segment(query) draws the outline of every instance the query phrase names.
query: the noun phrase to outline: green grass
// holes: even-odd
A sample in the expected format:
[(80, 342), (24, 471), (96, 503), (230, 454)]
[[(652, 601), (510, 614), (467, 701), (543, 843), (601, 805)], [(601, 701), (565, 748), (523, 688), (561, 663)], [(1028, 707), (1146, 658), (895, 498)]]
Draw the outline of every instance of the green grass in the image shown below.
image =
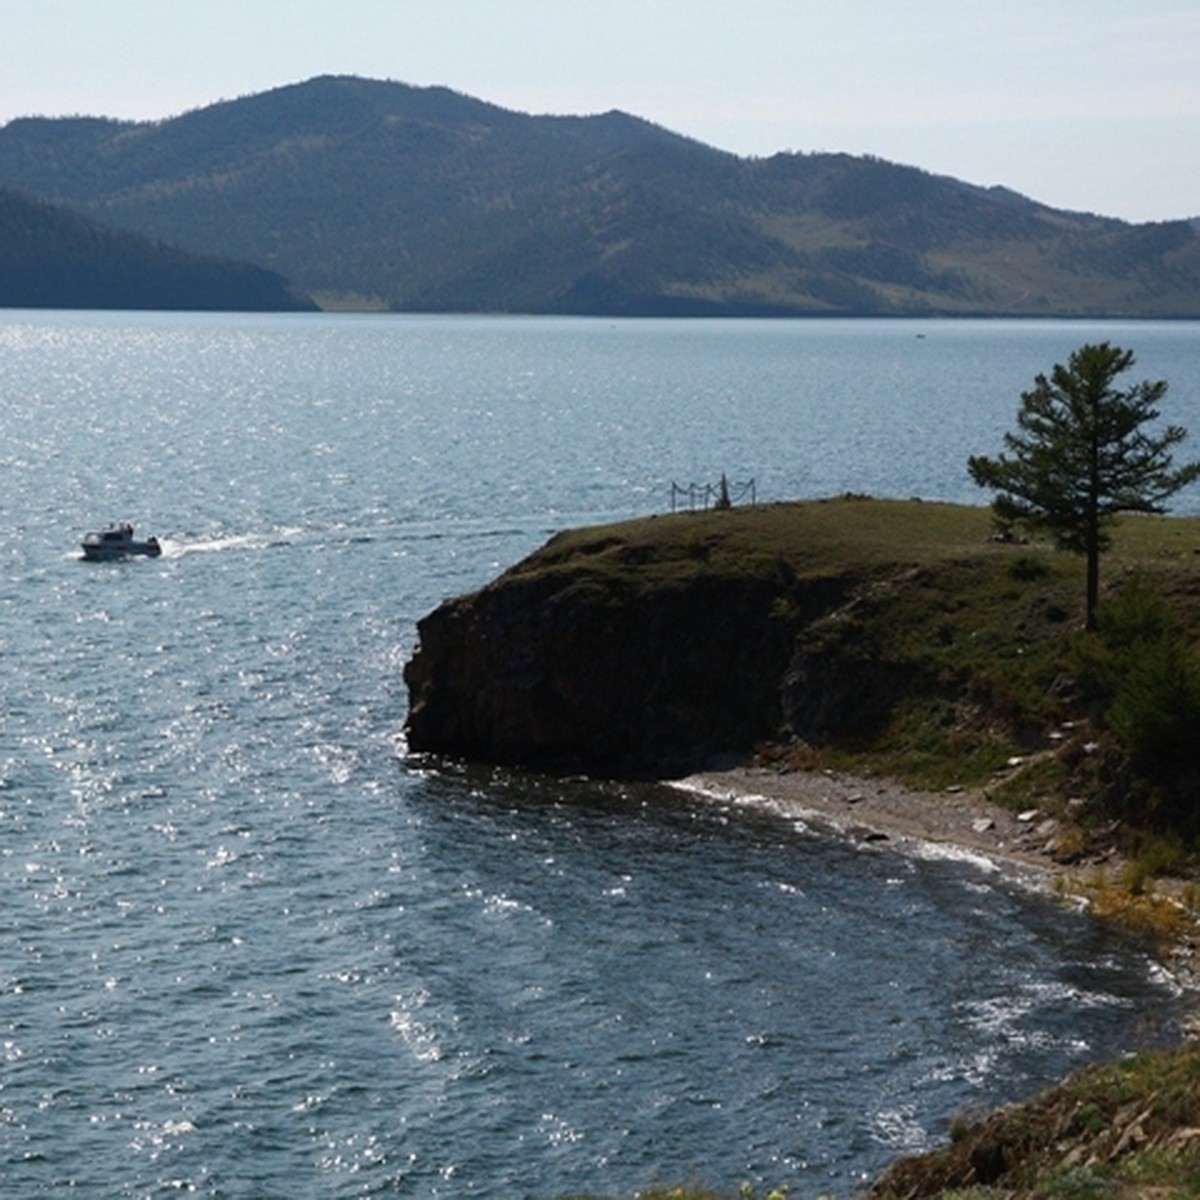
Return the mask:
[(800, 579), (895, 566), (904, 562), (933, 562), (986, 548), (992, 519), (987, 509), (912, 501), (899, 502), (855, 497), (843, 497), (825, 501), (763, 505), (662, 515), (559, 533), (543, 548), (513, 570), (524, 574), (567, 567), (658, 582), (685, 581), (703, 571), (721, 574), (769, 576), (783, 565)]
[(1144, 1053), (1116, 1063), (1090, 1067), (1026, 1104), (999, 1111), (975, 1123), (957, 1123), (951, 1143), (943, 1149), (894, 1164), (872, 1195), (877, 1200), (895, 1197), (1038, 1197), (1044, 1200), (1070, 1200), (1094, 1196), (1125, 1200), (1200, 1197), (1200, 1050), (1192, 1044), (1174, 1051)]
[[(541, 569), (589, 559), (619, 571), (653, 560), (686, 571), (686, 563), (707, 560), (731, 570), (785, 559), (799, 575), (844, 569), (849, 565), (861, 568), (929, 565), (964, 556), (988, 556), (1010, 564), (1061, 559), (1076, 566), (1066, 574), (1077, 574), (1082, 605), (1082, 560), (1051, 552), (1046, 546), (989, 542), (993, 527), (990, 508), (915, 500), (893, 500), (847, 495), (824, 500), (757, 505), (654, 516), (561, 532), (522, 565), (521, 570)], [(1150, 563), (1175, 564), (1196, 578), (1196, 557), (1200, 552), (1200, 518), (1128, 517), (1116, 522), (1113, 548), (1103, 562), (1107, 574)]]

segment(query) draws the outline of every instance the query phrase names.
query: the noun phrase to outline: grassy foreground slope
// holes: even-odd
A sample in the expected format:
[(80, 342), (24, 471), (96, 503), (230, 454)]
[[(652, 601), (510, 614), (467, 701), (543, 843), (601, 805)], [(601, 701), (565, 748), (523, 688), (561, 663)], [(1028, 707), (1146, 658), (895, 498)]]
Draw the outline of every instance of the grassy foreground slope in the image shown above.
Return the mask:
[(1147, 1053), (1126, 1061), (1087, 1068), (1026, 1104), (1001, 1110), (978, 1122), (956, 1126), (949, 1147), (894, 1164), (870, 1191), (871, 1200), (919, 1200), (936, 1197), (955, 1197), (959, 1200), (1013, 1200), (1038, 1197), (1044, 1200), (1184, 1200), (1200, 1196), (1200, 1045), (1192, 1044), (1174, 1052)]
[[(869, 1189), (866, 1200), (1193, 1200), (1200, 1195), (1200, 1044), (1174, 1051), (1147, 1053), (1119, 1063), (1088, 1067), (1027, 1103), (1008, 1107), (972, 1123), (957, 1121), (949, 1145), (937, 1151), (897, 1161)], [(639, 1193), (639, 1200), (735, 1200), (694, 1186), (653, 1188)], [(738, 1200), (787, 1200), (787, 1192), (742, 1192)]]

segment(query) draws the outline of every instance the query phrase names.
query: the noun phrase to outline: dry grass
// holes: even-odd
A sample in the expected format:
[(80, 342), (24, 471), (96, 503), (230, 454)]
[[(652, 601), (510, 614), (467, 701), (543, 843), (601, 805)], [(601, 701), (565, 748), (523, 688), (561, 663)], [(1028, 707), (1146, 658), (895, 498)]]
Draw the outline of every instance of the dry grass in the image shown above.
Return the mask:
[[(699, 569), (762, 572), (785, 562), (798, 578), (852, 570), (861, 572), (902, 567), (931, 567), (948, 561), (970, 559), (1010, 564), (1021, 560), (1043, 564), (1051, 574), (1083, 584), (1082, 560), (1056, 553), (1044, 544), (1020, 545), (989, 540), (994, 529), (990, 508), (914, 500), (890, 500), (848, 495), (826, 500), (759, 505), (660, 515), (563, 532), (514, 570), (524, 573), (573, 565), (628, 573), (654, 566), (656, 575), (671, 569), (686, 577)], [(1156, 568), (1177, 578), (1177, 584), (1200, 585), (1200, 518), (1125, 517), (1115, 524), (1113, 547), (1101, 566), (1109, 582), (1132, 569)]]

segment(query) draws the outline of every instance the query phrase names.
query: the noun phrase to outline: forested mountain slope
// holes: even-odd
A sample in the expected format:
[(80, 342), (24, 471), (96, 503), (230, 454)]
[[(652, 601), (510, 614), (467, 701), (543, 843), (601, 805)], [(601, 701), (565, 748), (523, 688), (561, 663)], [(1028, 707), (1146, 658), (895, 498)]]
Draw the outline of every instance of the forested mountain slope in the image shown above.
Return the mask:
[(600, 313), (956, 314), (1200, 316), (1200, 232), (1188, 221), (1141, 225), (1051, 209), (1002, 188), (982, 188), (882, 161), (832, 153), (740, 159), (621, 112), (586, 117), (524, 116), (450, 91), (347, 77), (323, 77), (155, 122), (131, 123), (92, 118), (20, 119), (0, 129), (0, 183), (74, 208), (107, 223), (198, 252), (258, 263), (325, 297), (371, 297), (396, 309)]
[(268, 311), (313, 309), (314, 305), (275, 273), (256, 266), (204, 257), (168, 247), (130, 233), (110, 230), (72, 212), (7, 191), (0, 191), (0, 307)]

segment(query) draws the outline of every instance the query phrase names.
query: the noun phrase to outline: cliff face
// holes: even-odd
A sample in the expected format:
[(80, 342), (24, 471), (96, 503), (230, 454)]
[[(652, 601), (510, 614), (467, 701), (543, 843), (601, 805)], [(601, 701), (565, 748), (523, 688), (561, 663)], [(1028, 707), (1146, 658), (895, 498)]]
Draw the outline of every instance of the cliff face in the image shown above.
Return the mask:
[[(988, 512), (951, 506), (842, 497), (833, 500), (658, 517), (561, 534), (475, 594), (448, 601), (418, 623), (419, 648), (404, 672), (411, 699), (407, 731), (410, 750), (505, 765), (609, 775), (657, 775), (709, 766), (728, 756), (746, 756), (762, 743), (799, 739), (812, 745), (871, 746), (910, 714), (935, 725), (928, 736), (966, 735), (988, 742), (1004, 731), (1017, 694), (1041, 696), (1060, 668), (1039, 640), (1059, 647), (1063, 631), (1043, 614), (1063, 608), (1050, 567), (1017, 580), (1010, 572), (1009, 548), (987, 542)], [(1016, 656), (994, 662), (993, 628), (1024, 640)]]
[(564, 573), (535, 579), (503, 579), (478, 593), (447, 602), (419, 623), (419, 649), (405, 671), (411, 704), (407, 730), (410, 748), (496, 763), (621, 774), (655, 773), (707, 764), (724, 752), (744, 752), (777, 729), (782, 715), (780, 685), (791, 658), (801, 608), (767, 581), (703, 578), (636, 596)]
[(411, 698), (407, 732), (410, 749), (509, 765), (621, 775), (655, 774), (710, 765), (724, 754), (742, 754), (776, 734), (789, 711), (803, 717), (804, 704), (784, 695), (785, 680), (803, 689), (803, 657), (796, 665), (797, 634), (840, 601), (848, 584), (839, 574), (800, 580), (779, 561), (764, 557), (750, 567), (719, 562), (710, 545), (682, 540), (651, 552), (611, 537), (565, 546), (562, 536), (476, 594), (448, 601), (418, 623), (419, 649), (404, 671)]

